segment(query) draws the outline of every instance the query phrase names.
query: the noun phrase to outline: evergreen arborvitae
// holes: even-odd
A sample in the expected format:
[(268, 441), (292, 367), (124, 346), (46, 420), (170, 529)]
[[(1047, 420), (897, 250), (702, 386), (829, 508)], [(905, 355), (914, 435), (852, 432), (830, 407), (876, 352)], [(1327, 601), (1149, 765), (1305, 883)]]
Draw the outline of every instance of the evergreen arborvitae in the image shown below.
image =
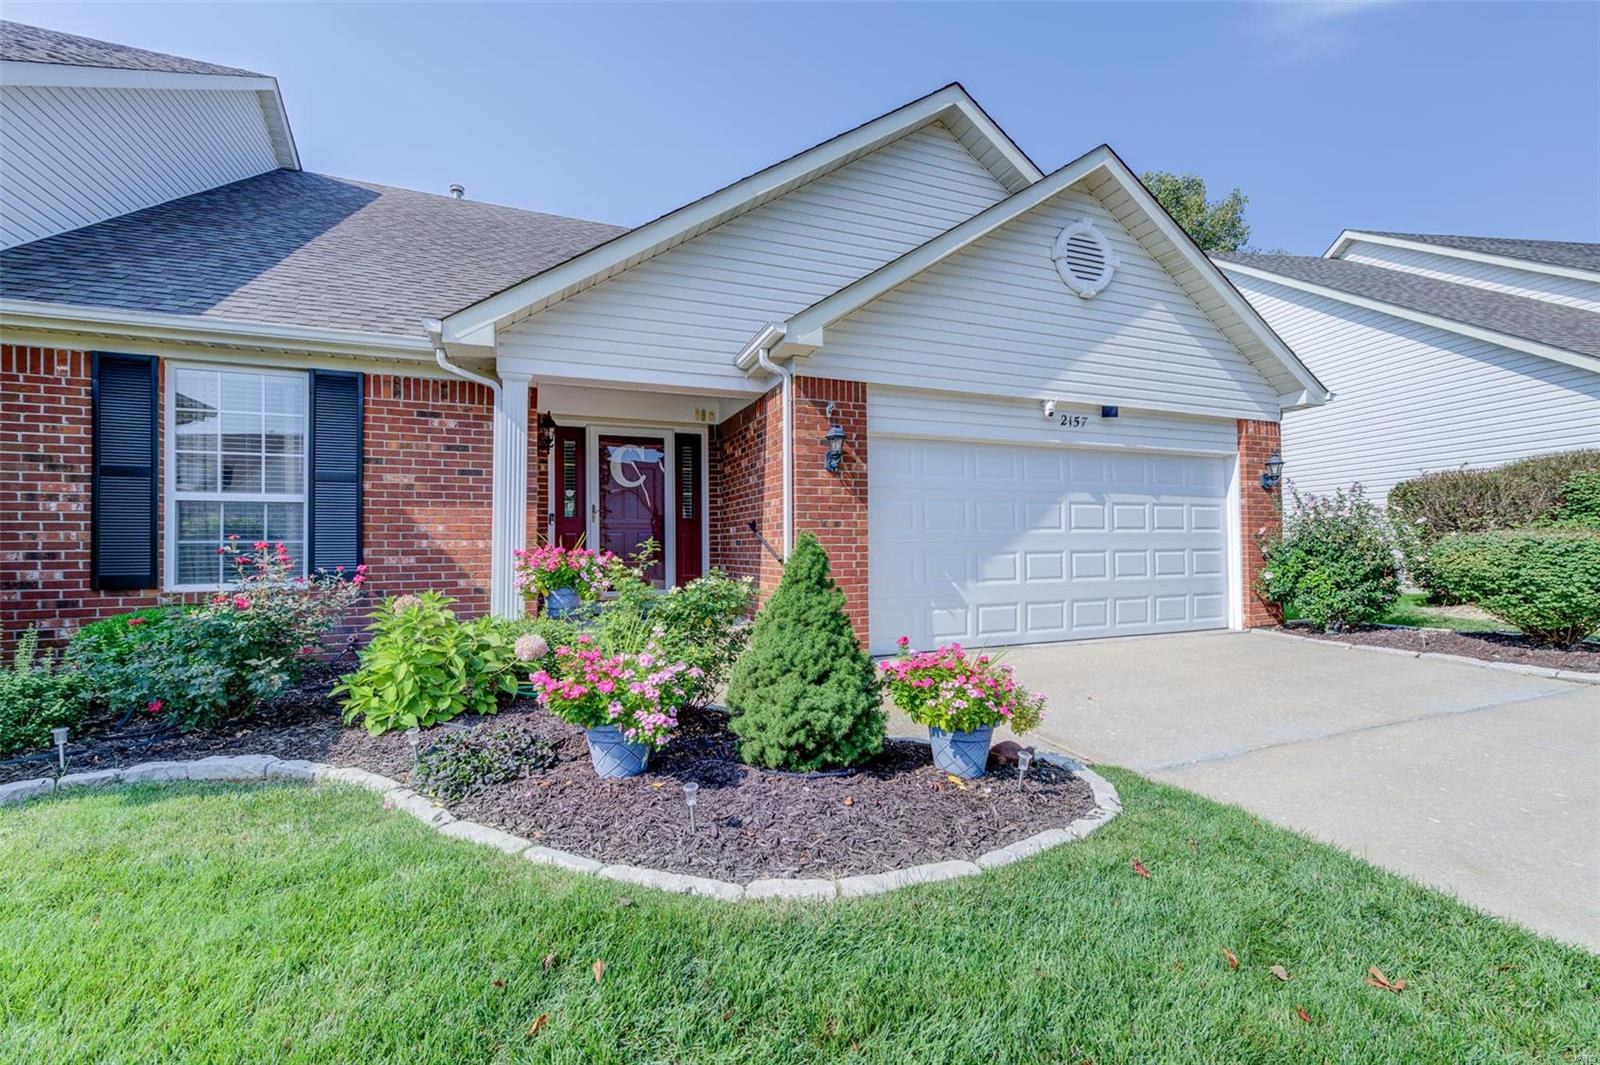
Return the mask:
[(754, 623), (750, 646), (734, 667), (725, 698), (743, 762), (797, 772), (856, 765), (881, 751), (885, 729), (877, 677), (870, 657), (859, 647), (844, 608), (844, 594), (831, 579), (827, 554), (810, 534), (801, 537), (785, 566), (782, 581)]

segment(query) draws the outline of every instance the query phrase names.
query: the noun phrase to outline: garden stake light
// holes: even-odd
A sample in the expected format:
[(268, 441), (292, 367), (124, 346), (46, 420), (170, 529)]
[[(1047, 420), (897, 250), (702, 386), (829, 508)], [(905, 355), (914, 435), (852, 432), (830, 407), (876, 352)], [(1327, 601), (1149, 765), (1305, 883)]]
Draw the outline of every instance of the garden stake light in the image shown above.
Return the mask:
[(1023, 748), (1018, 753), (1018, 765), (1019, 769), (1018, 780), (1018, 789), (1022, 790), (1025, 777), (1033, 757), (1033, 753), (1031, 749)]
[(56, 727), (51, 730), (52, 737), (58, 750), (58, 761), (60, 769), (64, 772), (66, 765), (65, 750), (69, 732), (68, 727)]
[(683, 783), (683, 791), (690, 818), (692, 832), (697, 832), (695, 809), (697, 804), (697, 793), (700, 786), (693, 781)]
[(419, 750), (420, 736), (420, 728), (416, 726), (412, 726), (406, 730), (406, 738), (411, 750), (413, 761), (413, 768), (414, 772), (419, 766), (420, 762)]

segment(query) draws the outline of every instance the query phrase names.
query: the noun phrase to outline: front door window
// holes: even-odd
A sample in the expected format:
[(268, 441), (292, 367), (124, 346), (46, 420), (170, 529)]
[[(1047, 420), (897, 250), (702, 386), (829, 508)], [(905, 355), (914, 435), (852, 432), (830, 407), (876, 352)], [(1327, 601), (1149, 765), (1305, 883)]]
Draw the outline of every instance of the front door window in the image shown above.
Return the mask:
[(598, 523), (599, 543), (593, 546), (630, 559), (646, 541), (655, 541), (655, 563), (645, 573), (657, 587), (665, 587), (665, 525), (668, 508), (667, 448), (662, 437), (602, 435), (598, 439)]

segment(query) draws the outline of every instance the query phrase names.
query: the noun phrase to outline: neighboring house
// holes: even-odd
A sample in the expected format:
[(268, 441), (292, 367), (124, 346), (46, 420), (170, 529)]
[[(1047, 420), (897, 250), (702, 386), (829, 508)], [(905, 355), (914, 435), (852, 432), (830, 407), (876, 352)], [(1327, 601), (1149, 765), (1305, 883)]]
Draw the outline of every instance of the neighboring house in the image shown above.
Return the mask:
[[(375, 593), (437, 587), (470, 612), (521, 613), (510, 566), (513, 549), (543, 537), (626, 552), (647, 538), (664, 546), (656, 579), (673, 585), (715, 566), (775, 586), (779, 555), (804, 531), (825, 545), (861, 636), (883, 652), (897, 639), (997, 644), (1261, 624), (1270, 614), (1250, 593), (1256, 531), (1273, 523), (1275, 495), (1260, 484), (1283, 411), (1323, 403), (1327, 392), (1105, 145), (1044, 175), (958, 84), (937, 91), (632, 230), (300, 172), (267, 79), (8, 24), (0, 74), (72, 84), (72, 106), (137, 117), (118, 94), (144, 92), (145, 71), (182, 68), (166, 110), (117, 135), (66, 114), (43, 131), (62, 151), (25, 181), (43, 203), (79, 160), (121, 157), (109, 174), (180, 169), (183, 178), (112, 214), (90, 206), (0, 254), (6, 452), (0, 502), (8, 535), (4, 589), (8, 633), (34, 623), (59, 636), (89, 617), (217, 587), (224, 538), (282, 540), (317, 567), (368, 565)], [(235, 107), (244, 142), (283, 144), (239, 171), (201, 170), (211, 148), (177, 159), (165, 146), (216, 129), (193, 109), (226, 93), (244, 93), (258, 110)], [(6, 144), (41, 130), (6, 115)]]
[(1284, 476), (1302, 491), (1321, 494), (1359, 481), (1380, 504), (1396, 482), (1443, 469), (1491, 467), (1535, 454), (1600, 445), (1600, 244), (1358, 231), (1345, 231), (1323, 256), (1224, 254), (1213, 258), (1269, 323), (1337, 397), (1337, 402), (1315, 411), (1290, 412), (1283, 421)]

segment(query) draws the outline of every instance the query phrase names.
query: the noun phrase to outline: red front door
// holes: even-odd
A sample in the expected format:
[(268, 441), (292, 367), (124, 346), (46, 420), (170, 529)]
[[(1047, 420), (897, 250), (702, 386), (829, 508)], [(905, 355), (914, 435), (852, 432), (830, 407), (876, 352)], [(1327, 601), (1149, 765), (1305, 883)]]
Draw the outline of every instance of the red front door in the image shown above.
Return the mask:
[(598, 472), (598, 543), (591, 546), (631, 559), (646, 541), (655, 543), (654, 563), (645, 574), (658, 586), (665, 586), (665, 532), (668, 508), (667, 443), (662, 437), (602, 434), (597, 440)]

